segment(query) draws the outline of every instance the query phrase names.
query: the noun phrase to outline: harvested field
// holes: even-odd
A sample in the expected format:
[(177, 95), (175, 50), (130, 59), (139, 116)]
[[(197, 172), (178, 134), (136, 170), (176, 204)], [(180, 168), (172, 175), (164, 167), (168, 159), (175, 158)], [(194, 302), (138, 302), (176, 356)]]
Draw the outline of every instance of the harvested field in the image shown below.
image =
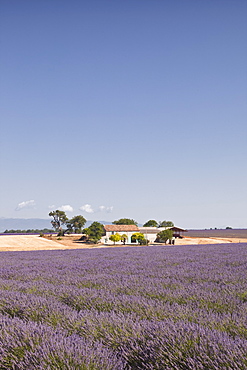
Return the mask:
[(81, 242), (77, 242), (79, 236), (73, 237), (65, 237), (60, 240), (57, 236), (47, 237), (40, 237), (36, 235), (6, 235), (0, 235), (0, 251), (20, 251), (43, 250), (50, 250), (67, 249), (88, 248), (89, 246)]

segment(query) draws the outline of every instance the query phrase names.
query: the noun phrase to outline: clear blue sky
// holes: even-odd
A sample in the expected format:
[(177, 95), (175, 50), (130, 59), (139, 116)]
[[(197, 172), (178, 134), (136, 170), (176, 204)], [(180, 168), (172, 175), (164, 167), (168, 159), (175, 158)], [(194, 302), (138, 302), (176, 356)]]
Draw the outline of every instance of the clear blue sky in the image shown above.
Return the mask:
[(79, 0), (1, 0), (0, 5), (0, 54), (1, 182), (1, 217), (34, 218), (48, 218), (49, 211), (58, 208), (67, 210), (68, 217), (82, 213), (88, 220), (113, 220), (128, 216), (142, 223), (150, 219), (174, 221), (176, 225), (187, 228), (232, 227), (247, 227), (247, 21), (247, 2), (243, 0)]

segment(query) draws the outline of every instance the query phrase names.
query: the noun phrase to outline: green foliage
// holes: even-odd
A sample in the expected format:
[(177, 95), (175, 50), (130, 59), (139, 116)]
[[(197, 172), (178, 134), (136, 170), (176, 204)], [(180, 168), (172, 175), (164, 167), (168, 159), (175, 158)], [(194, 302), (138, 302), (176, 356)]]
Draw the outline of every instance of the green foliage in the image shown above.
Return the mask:
[(82, 231), (83, 234), (88, 235), (89, 235), (89, 228), (84, 228)]
[(131, 235), (133, 236), (131, 238), (133, 242), (137, 241), (140, 243), (138, 244), (143, 244), (146, 239), (145, 238), (144, 234), (138, 232)]
[(161, 231), (157, 235), (157, 237), (156, 241), (158, 242), (162, 242), (166, 243), (168, 241), (166, 240), (171, 240), (173, 236), (173, 231), (169, 229)]
[(127, 234), (122, 234), (121, 236), (121, 240), (125, 246), (127, 239), (128, 241), (128, 237)]
[(104, 234), (105, 233), (104, 228), (104, 227), (101, 223), (97, 222), (93, 222), (89, 227), (84, 229), (83, 232), (84, 233), (88, 236), (88, 241), (95, 244), (98, 243), (98, 242)]
[(124, 218), (111, 222), (116, 225), (136, 225), (136, 226), (138, 225), (136, 221), (132, 219)]
[(86, 220), (83, 216), (79, 215), (77, 216), (76, 216), (66, 222), (67, 227), (68, 231), (68, 232), (73, 233), (71, 232), (77, 233), (81, 233), (84, 226), (86, 222)]
[(159, 227), (174, 227), (174, 223), (171, 221), (162, 221), (161, 223), (160, 221)]
[(247, 291), (240, 293), (237, 294), (243, 302), (247, 302)]
[(117, 241), (118, 243), (121, 239), (121, 235), (117, 233), (112, 235), (109, 237), (110, 240), (114, 242), (114, 246)]
[(143, 226), (144, 227), (158, 227), (158, 222), (155, 220), (150, 220), (146, 222)]
[(144, 238), (145, 239), (141, 239), (139, 242), (140, 245), (148, 245), (150, 241), (148, 239)]
[(62, 230), (62, 226), (64, 223), (65, 225), (68, 220), (68, 219), (64, 211), (57, 210), (49, 213), (49, 216), (54, 218), (53, 219), (51, 222), (51, 223), (53, 227), (56, 231), (59, 231), (59, 234), (63, 234)]

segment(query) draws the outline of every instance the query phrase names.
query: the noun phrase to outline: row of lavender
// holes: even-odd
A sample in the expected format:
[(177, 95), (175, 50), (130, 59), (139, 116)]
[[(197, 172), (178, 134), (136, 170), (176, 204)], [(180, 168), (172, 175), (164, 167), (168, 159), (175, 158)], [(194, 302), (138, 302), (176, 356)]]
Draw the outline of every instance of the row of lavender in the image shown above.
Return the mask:
[(223, 244), (206, 246), (148, 247), (62, 251), (18, 252), (2, 252), (0, 256), (0, 369), (54, 369), (103, 370), (140, 369), (159, 370), (172, 369), (187, 370), (208, 369), (243, 370), (247, 368), (247, 283), (246, 278), (247, 244)]

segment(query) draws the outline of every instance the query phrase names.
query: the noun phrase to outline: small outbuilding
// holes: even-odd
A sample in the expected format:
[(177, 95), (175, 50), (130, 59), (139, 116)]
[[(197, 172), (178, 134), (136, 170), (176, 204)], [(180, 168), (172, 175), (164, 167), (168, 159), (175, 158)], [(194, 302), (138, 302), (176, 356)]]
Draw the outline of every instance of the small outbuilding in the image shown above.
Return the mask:
[(173, 237), (178, 238), (182, 238), (183, 236), (182, 234), (183, 232), (187, 232), (187, 230), (177, 227), (173, 226), (175, 227), (172, 227), (168, 228), (173, 231)]

